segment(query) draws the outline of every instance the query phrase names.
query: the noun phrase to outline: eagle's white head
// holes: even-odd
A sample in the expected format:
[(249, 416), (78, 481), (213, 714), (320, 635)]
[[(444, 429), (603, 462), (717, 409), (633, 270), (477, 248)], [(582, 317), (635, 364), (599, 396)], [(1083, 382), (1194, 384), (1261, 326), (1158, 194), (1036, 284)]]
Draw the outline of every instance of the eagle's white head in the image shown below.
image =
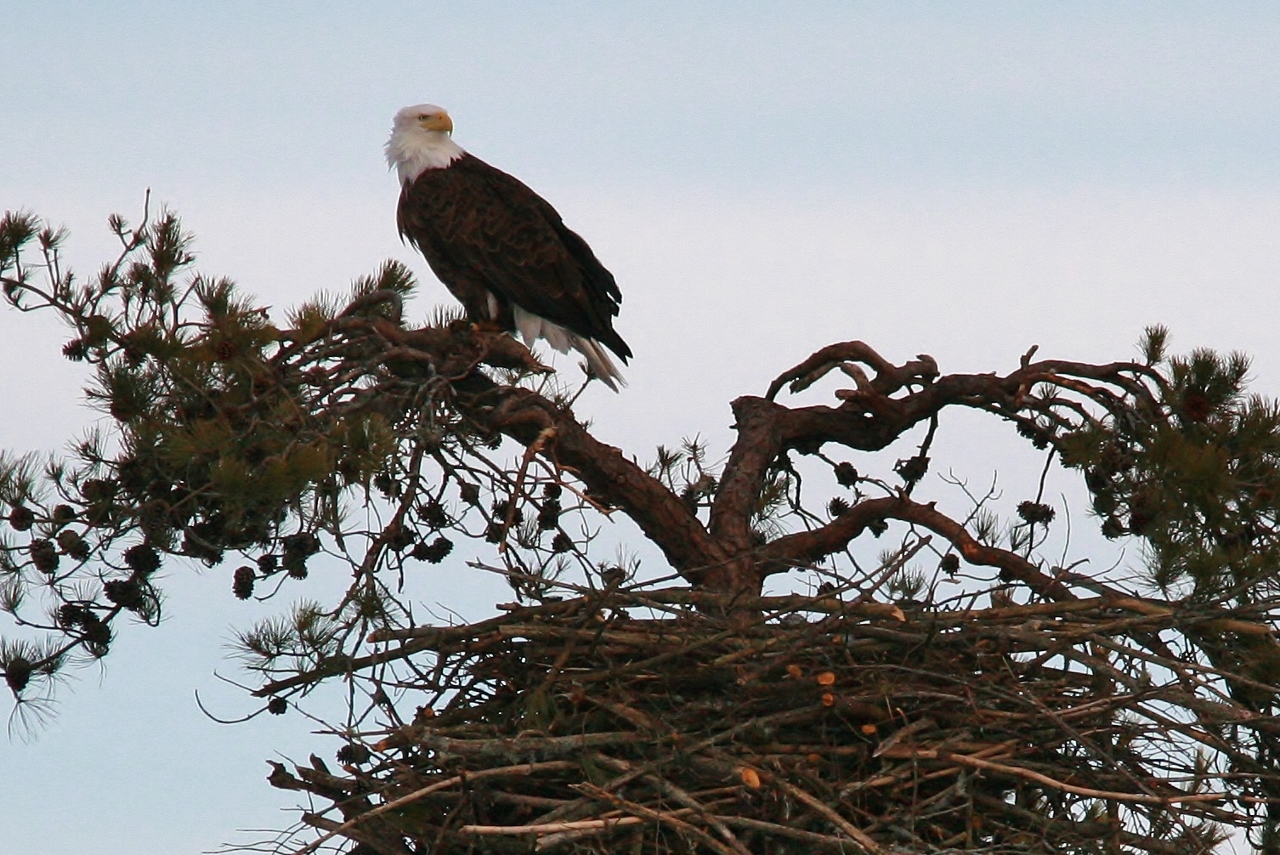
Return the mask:
[(389, 166), (396, 169), (402, 184), (414, 181), (424, 170), (445, 167), (465, 153), (450, 137), (453, 127), (451, 118), (443, 108), (432, 104), (420, 104), (403, 108), (395, 115), (392, 131), (385, 147), (386, 156)]

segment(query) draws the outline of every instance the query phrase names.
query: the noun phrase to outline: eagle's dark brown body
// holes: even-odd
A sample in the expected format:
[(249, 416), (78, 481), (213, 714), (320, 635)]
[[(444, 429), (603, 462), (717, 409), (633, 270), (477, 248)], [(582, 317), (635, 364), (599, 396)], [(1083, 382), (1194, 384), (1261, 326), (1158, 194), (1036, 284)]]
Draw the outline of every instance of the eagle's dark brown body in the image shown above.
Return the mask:
[(517, 326), (513, 306), (558, 325), (579, 336), (605, 345), (625, 362), (633, 352), (613, 328), (613, 318), (618, 314), (621, 295), (615, 280), (580, 236), (565, 226), (556, 210), (522, 182), (469, 154), (463, 154), (445, 167), (425, 169), (402, 187), (397, 216), (400, 234), (422, 252), (434, 273), (462, 303), (472, 321), (492, 321), (513, 332)]

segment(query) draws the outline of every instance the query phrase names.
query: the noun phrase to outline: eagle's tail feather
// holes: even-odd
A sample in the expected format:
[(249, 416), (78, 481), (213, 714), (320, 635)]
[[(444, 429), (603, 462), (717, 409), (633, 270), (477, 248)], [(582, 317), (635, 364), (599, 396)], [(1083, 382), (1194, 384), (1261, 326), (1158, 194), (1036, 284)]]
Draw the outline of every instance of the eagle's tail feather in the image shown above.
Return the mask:
[(619, 370), (603, 347), (595, 340), (581, 336), (555, 323), (526, 311), (517, 306), (513, 306), (513, 316), (518, 331), (527, 346), (532, 346), (533, 342), (541, 337), (553, 348), (562, 353), (567, 353), (571, 347), (585, 357), (591, 374), (599, 379), (615, 392), (619, 391), (619, 387), (627, 385)]
[(608, 354), (600, 344), (594, 340), (581, 337), (570, 332), (572, 347), (585, 357), (591, 374), (598, 378), (614, 391), (619, 392), (619, 386), (627, 386), (626, 381)]

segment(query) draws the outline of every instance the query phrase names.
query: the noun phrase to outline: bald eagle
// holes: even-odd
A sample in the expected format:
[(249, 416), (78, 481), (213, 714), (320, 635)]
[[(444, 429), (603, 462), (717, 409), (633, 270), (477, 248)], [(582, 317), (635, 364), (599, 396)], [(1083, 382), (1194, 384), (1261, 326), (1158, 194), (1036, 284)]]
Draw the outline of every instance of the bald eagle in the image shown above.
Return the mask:
[(397, 215), (398, 233), (424, 255), (433, 272), (462, 304), (472, 322), (490, 322), (509, 332), (518, 332), (529, 345), (539, 337), (563, 354), (572, 348), (585, 356), (590, 372), (616, 391), (623, 379), (604, 347), (626, 362), (633, 352), (612, 327), (622, 297), (614, 278), (579, 235), (565, 226), (556, 210), (522, 182), (468, 153), (452, 140), (453, 121), (442, 107), (424, 104), (404, 108), (396, 114), (386, 149), (387, 163), (397, 171), (401, 186)]

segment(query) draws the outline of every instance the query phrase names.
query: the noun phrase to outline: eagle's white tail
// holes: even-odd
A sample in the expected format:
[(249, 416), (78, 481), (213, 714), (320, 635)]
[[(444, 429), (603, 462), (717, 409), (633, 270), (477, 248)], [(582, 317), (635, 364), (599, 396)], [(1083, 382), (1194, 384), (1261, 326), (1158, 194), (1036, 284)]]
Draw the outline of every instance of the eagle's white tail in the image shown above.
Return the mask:
[(605, 349), (595, 340), (584, 338), (570, 332), (572, 347), (585, 357), (592, 374), (600, 379), (615, 392), (619, 391), (619, 386), (625, 387), (627, 383)]
[(596, 341), (576, 334), (553, 322), (513, 305), (512, 309), (517, 330), (527, 346), (531, 346), (535, 340), (542, 339), (559, 352), (567, 354), (571, 348), (584, 356), (591, 373), (616, 392), (620, 386), (627, 386), (626, 381), (604, 348)]

